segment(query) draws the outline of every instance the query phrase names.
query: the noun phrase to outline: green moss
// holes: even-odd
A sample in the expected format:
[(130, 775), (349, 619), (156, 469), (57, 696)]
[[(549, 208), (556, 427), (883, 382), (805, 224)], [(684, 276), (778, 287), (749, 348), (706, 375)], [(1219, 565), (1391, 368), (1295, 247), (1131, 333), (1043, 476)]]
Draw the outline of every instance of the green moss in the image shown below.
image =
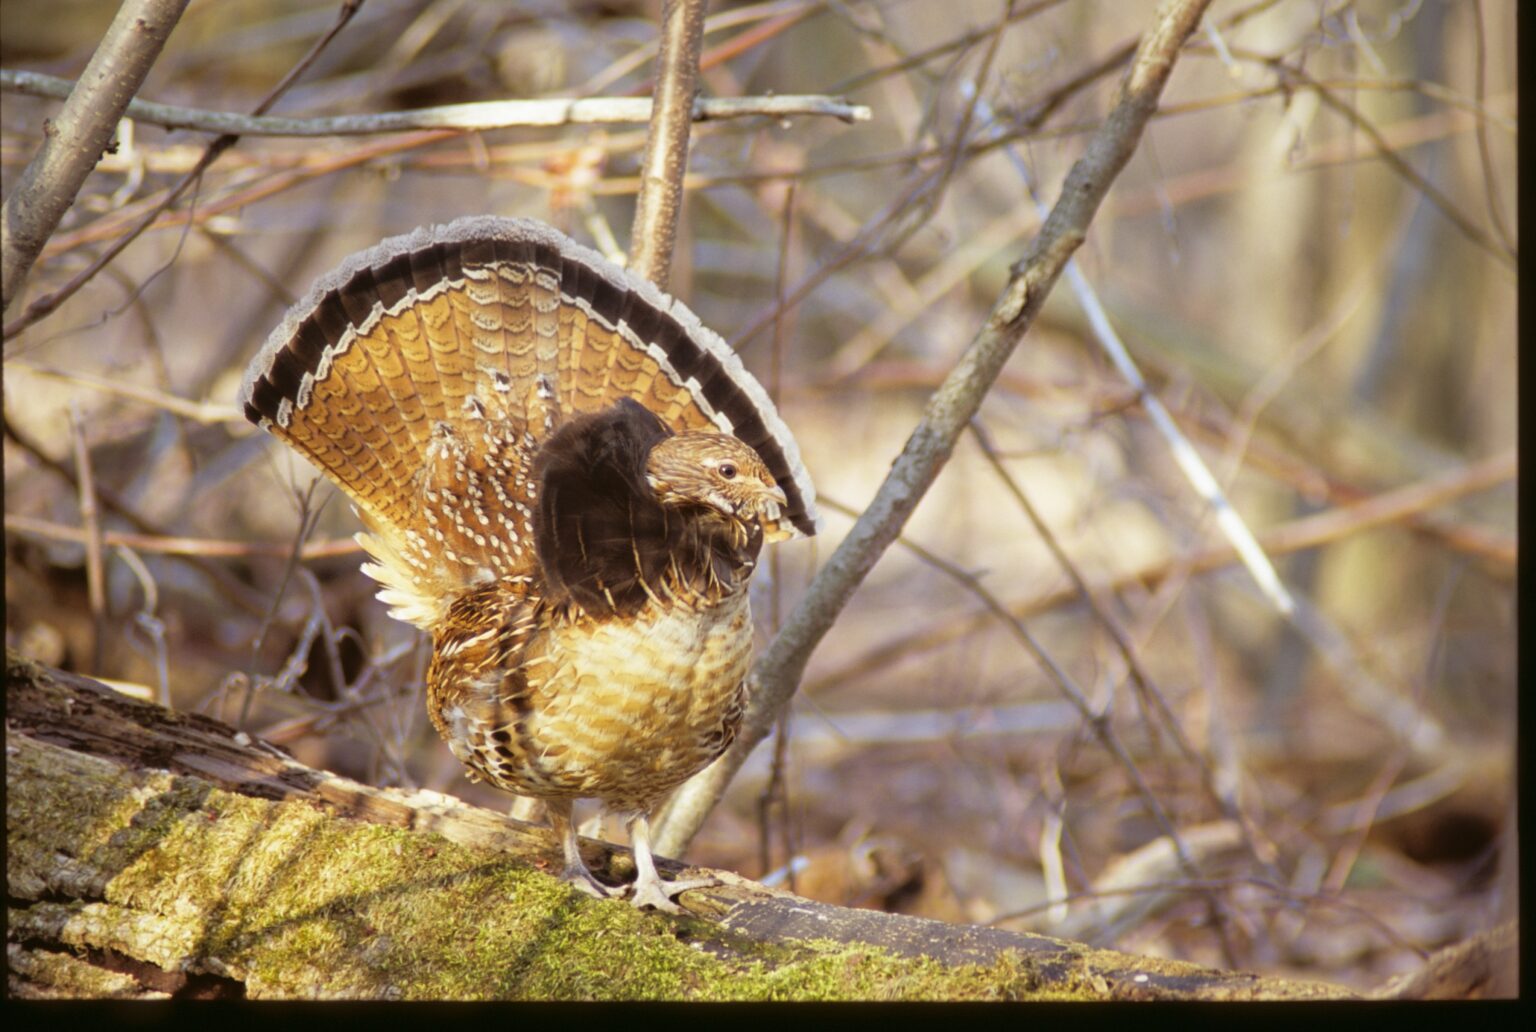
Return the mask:
[[(90, 905), (94, 923), (75, 922), (84, 943), (155, 956), (166, 967), (209, 962), (245, 982), (250, 996), (499, 999), (1019, 999), (1037, 992), (1026, 957), (1009, 955), (988, 966), (949, 967), (931, 960), (894, 956), (880, 949), (823, 942), (776, 945), (755, 942), (706, 920), (641, 913), (623, 902), (591, 900), (524, 862), (416, 832), (340, 819), (311, 803), (269, 801), (220, 790), (196, 779), (131, 771), (25, 738), (13, 738), (10, 786), (12, 856), (82, 850), (106, 902)], [(163, 950), (134, 946), (133, 937), (151, 926)], [(15, 849), (27, 835), (47, 837), (47, 850)], [(65, 785), (56, 777), (61, 760), (79, 767)], [(60, 752), (43, 763), (41, 751)]]
[(166, 995), (162, 993), (147, 993), (132, 976), (103, 969), (67, 954), (25, 950), (14, 950), (9, 953), (10, 996), (21, 998), (61, 998), (132, 999)]
[[(60, 750), (51, 764), (38, 749), (10, 749), (7, 764), (7, 784), (26, 785), (28, 790), (7, 792), (8, 877), (14, 894), (39, 895), (55, 891), (89, 898), (100, 895), (105, 871), (115, 870), (124, 852), (141, 847), (133, 821), (172, 780), (167, 776), (136, 784), (119, 778), (120, 769), (110, 763)], [(90, 802), (82, 806), (82, 796)]]
[(1028, 995), (1029, 980), (1016, 958), (1000, 968), (949, 969), (933, 961), (893, 957), (878, 950), (821, 943), (795, 948), (755, 945), (747, 951), (705, 922), (641, 913), (622, 903), (593, 901), (526, 865), (392, 829), (283, 815), (268, 822), (268, 836), (231, 871), (222, 855), (208, 869), (223, 872), (230, 924), (210, 937), (209, 946), (246, 971), (252, 993), (386, 996), (396, 998), (608, 999), (895, 999), (1016, 998)]

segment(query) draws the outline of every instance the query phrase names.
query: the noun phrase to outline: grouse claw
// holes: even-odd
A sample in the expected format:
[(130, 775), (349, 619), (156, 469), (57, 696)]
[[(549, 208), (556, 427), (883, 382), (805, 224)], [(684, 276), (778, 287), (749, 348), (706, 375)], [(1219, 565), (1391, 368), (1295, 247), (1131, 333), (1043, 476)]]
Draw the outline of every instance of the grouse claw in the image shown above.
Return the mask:
[(723, 883), (713, 876), (690, 879), (665, 880), (658, 877), (650, 880), (636, 880), (630, 902), (635, 908), (652, 907), (660, 911), (671, 913), (682, 913), (682, 908), (671, 899), (685, 891), (717, 886)]

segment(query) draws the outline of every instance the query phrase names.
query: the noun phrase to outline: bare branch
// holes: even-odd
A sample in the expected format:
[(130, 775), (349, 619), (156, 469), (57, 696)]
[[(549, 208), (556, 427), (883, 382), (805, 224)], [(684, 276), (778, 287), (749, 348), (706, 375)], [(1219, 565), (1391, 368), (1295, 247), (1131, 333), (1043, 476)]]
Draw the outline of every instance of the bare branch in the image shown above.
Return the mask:
[[(554, 127), (568, 125), (646, 123), (652, 116), (652, 100), (642, 97), (595, 97), (489, 101), (377, 113), (306, 118), (254, 115), (176, 106), (135, 99), (128, 104), (125, 116), (166, 128), (254, 136), (319, 137), (361, 135), (433, 129), (484, 131), (515, 127)], [(849, 122), (869, 121), (872, 109), (825, 95), (777, 95), (695, 99), (692, 112), (693, 121), (712, 121), (754, 116), (781, 118), (800, 115), (830, 116)], [(32, 96), (60, 98), (68, 96), (74, 85), (70, 80), (31, 71), (0, 69), (0, 91)]]
[(57, 118), (45, 124), (43, 144), (6, 200), (0, 230), (0, 313), (17, 296), (34, 262), (111, 140), (123, 112), (143, 82), (189, 0), (125, 0)]
[(630, 269), (666, 290), (681, 202), (683, 175), (686, 169), (692, 110), (698, 78), (699, 55), (702, 45), (705, 0), (667, 0), (663, 9), (655, 104), (641, 168), (641, 181), (630, 245)]
[[(9, 339), (55, 310), (112, 261), (195, 183), (199, 182), (204, 171), (240, 138), (234, 134), (223, 134), (209, 143), (197, 163), (165, 197), (128, 232), (116, 240), (86, 268), (57, 290), (33, 302), (21, 316), (4, 326), (4, 339)], [(289, 71), (257, 106), (253, 114), (261, 115), (284, 94), (354, 16), (363, 0), (343, 0), (334, 24)], [(9, 200), (6, 209), (6, 224), (11, 220)], [(4, 302), (8, 305), (11, 294), (7, 285)]]
[(985, 324), (928, 403), (922, 418), (867, 509), (821, 571), (755, 667), (753, 701), (736, 742), (722, 758), (679, 791), (658, 838), (658, 850), (675, 855), (688, 842), (747, 755), (767, 733), (796, 690), (809, 657), (864, 578), (895, 537), (942, 468), (996, 376), (1040, 310), (1053, 285), (1082, 240), (1108, 189), (1134, 152), (1172, 70), (1178, 51), (1200, 20), (1210, 0), (1166, 0), (1141, 44), (1113, 109), (1067, 177), (1058, 202), (1025, 257), (1011, 269), (1011, 276)]

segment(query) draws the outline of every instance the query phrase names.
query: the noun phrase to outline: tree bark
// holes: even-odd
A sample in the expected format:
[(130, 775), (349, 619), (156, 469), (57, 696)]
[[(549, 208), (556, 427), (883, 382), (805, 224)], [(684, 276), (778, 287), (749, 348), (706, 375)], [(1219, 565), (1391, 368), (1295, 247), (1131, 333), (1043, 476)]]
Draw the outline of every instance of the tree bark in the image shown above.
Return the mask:
[[(297, 763), (281, 750), (211, 719), (139, 702), (89, 679), (46, 668), (7, 653), (8, 962), (11, 997), (523, 998), (818, 999), (1326, 999), (1350, 995), (1338, 987), (1228, 972), (1105, 951), (1043, 937), (824, 905), (717, 871), (721, 886), (685, 893), (683, 918), (638, 912), (625, 903), (592, 900), (557, 881), (558, 848), (547, 830), (434, 793), (376, 789)], [(630, 863), (628, 850), (585, 842), (594, 869), (615, 878)]]

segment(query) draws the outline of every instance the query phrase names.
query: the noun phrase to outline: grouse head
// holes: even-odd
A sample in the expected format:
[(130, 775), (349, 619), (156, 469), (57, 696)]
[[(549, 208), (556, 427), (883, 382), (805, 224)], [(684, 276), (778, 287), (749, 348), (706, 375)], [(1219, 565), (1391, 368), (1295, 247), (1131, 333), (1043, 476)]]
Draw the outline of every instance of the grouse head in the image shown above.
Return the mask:
[(733, 436), (706, 431), (685, 431), (662, 439), (650, 450), (644, 476), (662, 507), (703, 510), (703, 515), (749, 525), (777, 521), (787, 498), (756, 451)]

